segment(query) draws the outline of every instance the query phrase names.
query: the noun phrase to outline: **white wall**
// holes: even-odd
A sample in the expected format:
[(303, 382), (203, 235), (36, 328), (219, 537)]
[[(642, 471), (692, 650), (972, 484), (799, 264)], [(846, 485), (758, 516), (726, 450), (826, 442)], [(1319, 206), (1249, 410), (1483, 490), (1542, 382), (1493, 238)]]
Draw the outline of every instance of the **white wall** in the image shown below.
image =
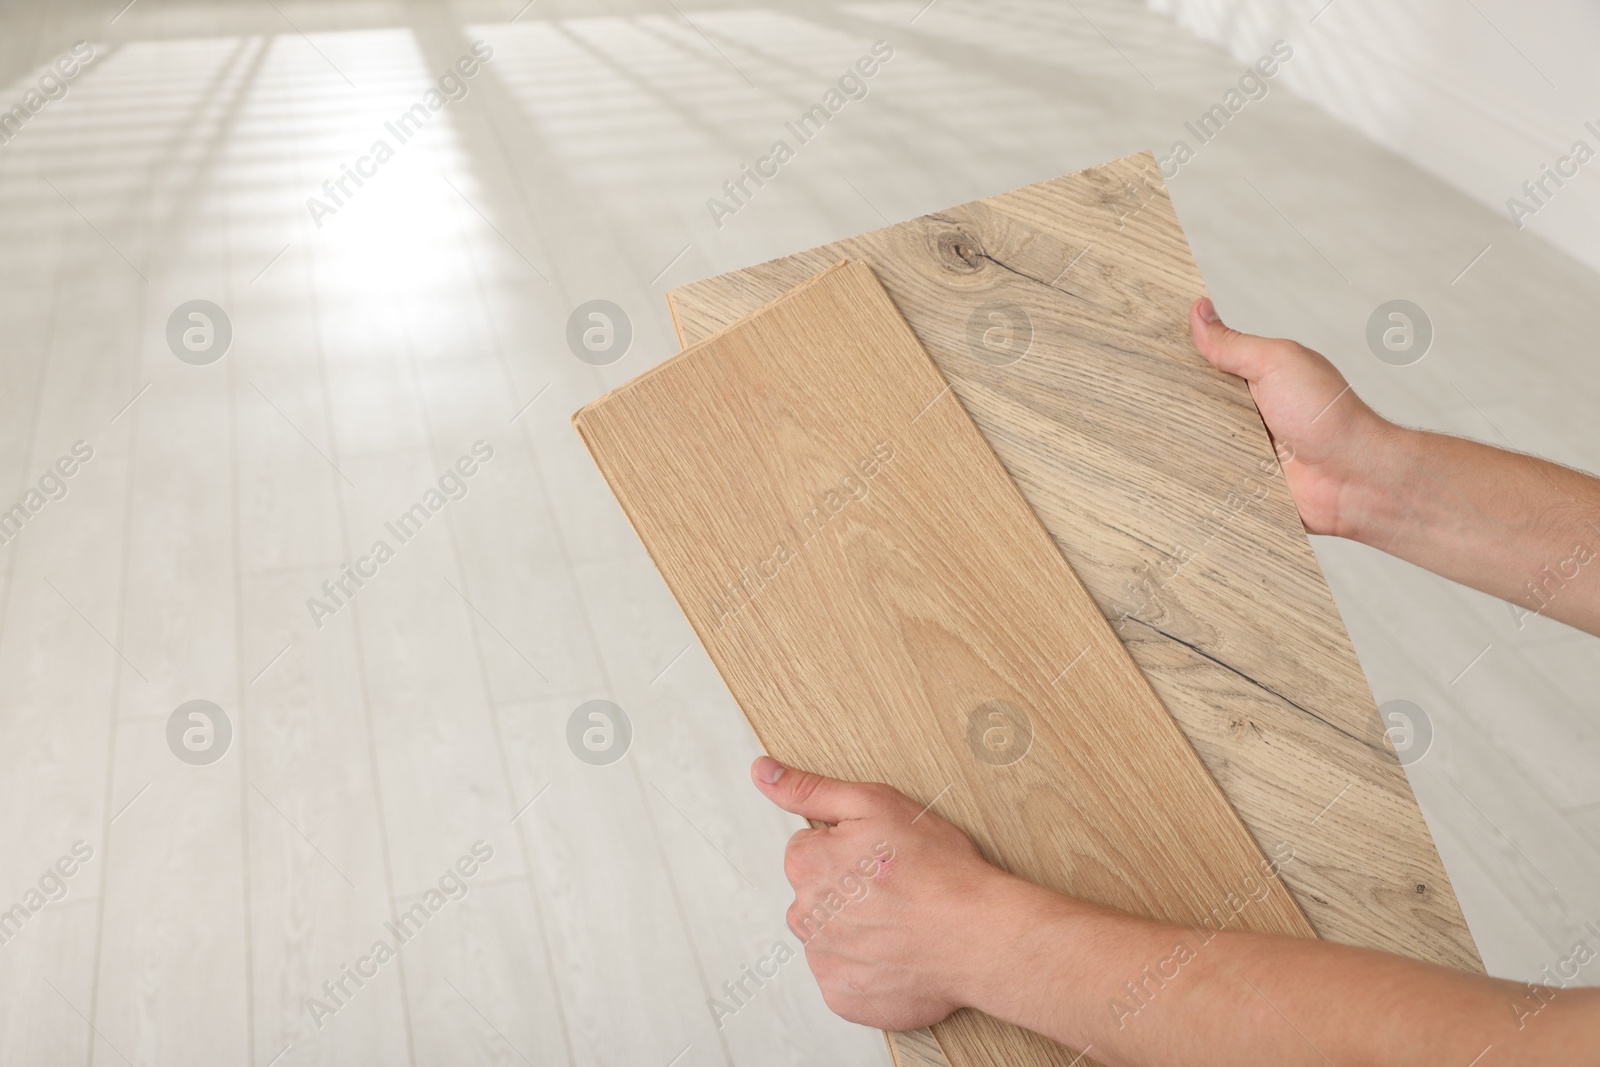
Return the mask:
[[(1546, 0), (1534, 5), (1503, 0), (1411, 0), (1403, 4), (1367, 0), (1251, 0), (1148, 0), (1148, 5), (1245, 62), (1252, 61), (1280, 37), (1294, 44), (1296, 55), (1277, 81), (1413, 162), (1496, 209), (1507, 221), (1502, 240), (1542, 238), (1600, 271), (1600, 157), (1579, 169), (1579, 174), (1537, 206), (1520, 188), (1582, 140), (1600, 156), (1600, 70), (1592, 59), (1600, 49), (1600, 7), (1583, 0)], [(1506, 199), (1518, 195), (1537, 212), (1514, 226)]]

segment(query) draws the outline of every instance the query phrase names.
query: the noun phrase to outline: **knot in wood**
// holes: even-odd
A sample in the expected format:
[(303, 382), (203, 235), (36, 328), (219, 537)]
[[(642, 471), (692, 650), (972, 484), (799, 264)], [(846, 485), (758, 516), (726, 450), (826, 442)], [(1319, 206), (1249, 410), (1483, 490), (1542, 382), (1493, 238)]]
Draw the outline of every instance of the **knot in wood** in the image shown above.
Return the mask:
[(981, 244), (977, 239), (961, 230), (956, 229), (942, 232), (937, 236), (937, 251), (940, 264), (946, 269), (958, 273), (969, 274), (982, 269), (984, 257)]

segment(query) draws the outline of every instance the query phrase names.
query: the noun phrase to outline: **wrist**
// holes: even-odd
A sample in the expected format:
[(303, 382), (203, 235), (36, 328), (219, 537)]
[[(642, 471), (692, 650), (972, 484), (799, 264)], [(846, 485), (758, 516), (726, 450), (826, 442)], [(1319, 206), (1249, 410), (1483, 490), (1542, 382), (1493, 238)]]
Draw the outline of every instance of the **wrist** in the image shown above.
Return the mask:
[(971, 898), (963, 929), (964, 944), (953, 990), (953, 1002), (1045, 1035), (1069, 1047), (1081, 1049), (1105, 1041), (1107, 1021), (1114, 1018), (1125, 979), (1137, 977), (1139, 965), (1171, 955), (1175, 928), (1100, 906), (997, 872), (1001, 876)]
[(1331, 532), (1336, 536), (1382, 548), (1394, 542), (1403, 522), (1413, 518), (1418, 474), (1417, 458), (1424, 447), (1426, 434), (1378, 419), (1365, 436), (1340, 492), (1335, 527)]
[[(960, 947), (951, 955), (956, 962), (951, 991), (956, 1003), (1020, 1025), (1039, 1027), (1038, 1010), (1050, 1010), (1051, 990), (1058, 990), (1071, 976), (1057, 972), (1072, 965), (1072, 954), (1064, 949), (1077, 940), (1085, 922), (1106, 912), (1094, 906), (997, 870), (963, 903)], [(1036, 1004), (1042, 993), (1045, 1003)]]
[(1028, 889), (1038, 888), (993, 867), (975, 886), (953, 902), (952, 929), (955, 935), (945, 954), (949, 965), (948, 994), (956, 1004), (992, 1013), (991, 1006), (1004, 997), (1017, 948), (1017, 933), (1034, 925), (1036, 904), (1029, 900)]

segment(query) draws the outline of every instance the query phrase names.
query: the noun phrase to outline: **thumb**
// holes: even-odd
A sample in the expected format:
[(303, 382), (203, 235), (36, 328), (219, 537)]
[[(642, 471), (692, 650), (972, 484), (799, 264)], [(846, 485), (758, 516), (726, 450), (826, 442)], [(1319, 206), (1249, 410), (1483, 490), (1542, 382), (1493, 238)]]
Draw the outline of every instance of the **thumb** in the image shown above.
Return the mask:
[(867, 817), (883, 810), (881, 791), (886, 787), (844, 781), (789, 768), (767, 756), (761, 756), (752, 766), (752, 778), (758, 789), (780, 808), (809, 819), (834, 824)]
[(1253, 381), (1262, 377), (1269, 368), (1271, 356), (1282, 343), (1231, 329), (1223, 324), (1210, 298), (1199, 298), (1190, 308), (1191, 333), (1197, 350), (1217, 369)]

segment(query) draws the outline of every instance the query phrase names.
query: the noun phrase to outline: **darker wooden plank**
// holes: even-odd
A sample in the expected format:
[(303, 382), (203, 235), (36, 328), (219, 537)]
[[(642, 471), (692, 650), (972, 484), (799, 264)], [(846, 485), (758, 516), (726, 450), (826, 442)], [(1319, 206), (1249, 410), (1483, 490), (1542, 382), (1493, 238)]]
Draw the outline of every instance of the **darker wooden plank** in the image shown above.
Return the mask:
[[(1471, 970), (1483, 967), (1402, 768), (1386, 741), (1366, 683), (1243, 382), (1211, 371), (1190, 348), (1186, 305), (1205, 290), (1150, 155), (1143, 154), (675, 289), (668, 296), (681, 342), (693, 345), (845, 256), (871, 264), (939, 369), (1261, 846), (1290, 843), (1297, 857), (1281, 875), (1321, 936)], [(1022, 307), (1035, 325), (1032, 348), (1020, 362), (998, 368), (974, 357), (964, 323), (987, 302)], [(901, 1064), (937, 1065), (923, 1043), (893, 1040)], [(1150, 271), (1142, 263), (1157, 248), (1178, 250), (1166, 269)]]

